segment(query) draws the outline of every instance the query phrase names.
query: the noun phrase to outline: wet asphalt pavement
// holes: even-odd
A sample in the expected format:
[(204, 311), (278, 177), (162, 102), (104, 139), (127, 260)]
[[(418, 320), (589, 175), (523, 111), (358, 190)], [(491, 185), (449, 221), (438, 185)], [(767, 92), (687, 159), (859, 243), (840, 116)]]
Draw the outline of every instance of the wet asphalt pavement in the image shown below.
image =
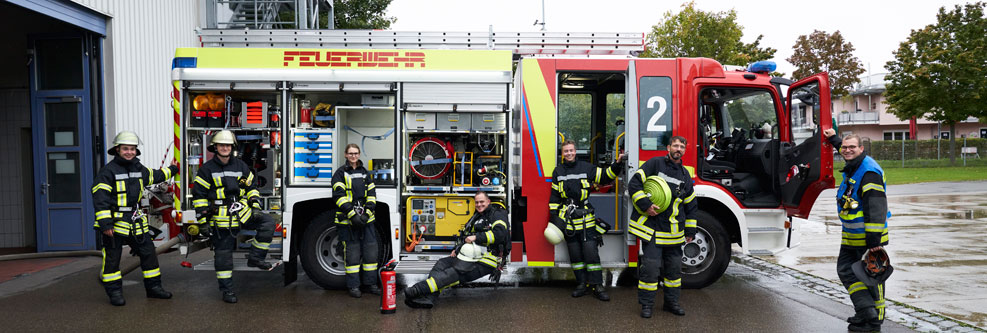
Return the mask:
[[(183, 257), (174, 252), (160, 256), (165, 287), (176, 295), (171, 301), (144, 298), (139, 272), (126, 275), (124, 291), (128, 304), (123, 307), (111, 307), (97, 280), (98, 265), (63, 277), (45, 286), (0, 299), (0, 313), (4, 314), (3, 331), (110, 331), (139, 329), (143, 331), (388, 331), (393, 332), (512, 331), (652, 331), (656, 329), (671, 331), (706, 331), (812, 332), (845, 330), (844, 318), (853, 312), (849, 306), (811, 293), (770, 275), (735, 262), (720, 281), (702, 290), (684, 290), (682, 303), (688, 314), (684, 318), (658, 311), (652, 319), (640, 319), (635, 287), (616, 287), (609, 289), (613, 301), (605, 303), (588, 296), (577, 299), (570, 298), (571, 282), (557, 282), (534, 286), (455, 288), (443, 294), (436, 308), (431, 310), (410, 309), (403, 304), (403, 296), (399, 296), (397, 314), (379, 315), (379, 295), (366, 295), (360, 299), (349, 298), (344, 291), (325, 291), (301, 275), (295, 284), (283, 287), (279, 268), (273, 272), (235, 272), (236, 289), (241, 302), (232, 305), (221, 302), (213, 272), (178, 267)], [(210, 251), (199, 251), (190, 257), (192, 263), (204, 261), (212, 255)], [(885, 332), (909, 331), (899, 323), (886, 322)]]
[[(889, 221), (889, 245), (887, 249), (895, 270), (887, 283), (886, 298), (950, 317), (987, 329), (987, 215), (987, 181), (974, 182), (935, 183), (888, 186), (889, 206), (893, 216)], [(802, 226), (802, 243), (799, 247), (765, 259), (830, 280), (837, 281), (835, 266), (841, 234), (841, 224), (837, 217), (834, 189), (822, 193), (814, 206), (809, 219)]]

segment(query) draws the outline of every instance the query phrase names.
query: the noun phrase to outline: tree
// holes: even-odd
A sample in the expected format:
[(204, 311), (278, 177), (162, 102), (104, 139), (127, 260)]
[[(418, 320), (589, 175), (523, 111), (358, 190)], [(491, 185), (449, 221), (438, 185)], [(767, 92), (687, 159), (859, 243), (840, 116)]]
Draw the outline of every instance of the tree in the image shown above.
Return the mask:
[[(334, 29), (387, 29), (396, 21), (396, 17), (387, 17), (383, 15), (392, 0), (333, 0), (334, 16)], [(320, 22), (328, 22), (324, 18)]]
[(894, 53), (894, 59), (884, 66), (890, 73), (884, 78), (887, 82), (885, 96), (889, 112), (903, 120), (915, 117), (922, 117), (947, 124), (950, 130), (950, 162), (955, 165), (955, 123), (971, 117), (987, 117), (987, 110), (984, 106), (987, 98), (987, 38), (987, 20), (984, 16), (986, 4), (981, 2), (957, 5), (951, 10), (941, 7), (937, 15), (937, 22), (917, 30), (912, 30), (909, 36)]
[(660, 22), (652, 28), (652, 32), (647, 37), (648, 50), (641, 57), (706, 57), (714, 59), (724, 64), (745, 65), (757, 61), (771, 59), (777, 50), (769, 47), (760, 48), (761, 35), (752, 43), (743, 43), (741, 39), (743, 35), (742, 26), (738, 24), (736, 11), (732, 9), (725, 12), (708, 12), (696, 9), (694, 1), (682, 5), (682, 10), (678, 13), (666, 12)]
[(809, 35), (800, 35), (793, 46), (793, 55), (786, 60), (797, 68), (793, 74), (793, 78), (803, 78), (821, 72), (829, 72), (832, 94), (836, 96), (846, 96), (854, 83), (860, 82), (859, 77), (865, 71), (859, 59), (853, 55), (854, 48), (852, 43), (845, 41), (839, 31), (829, 34), (823, 31), (815, 30)]

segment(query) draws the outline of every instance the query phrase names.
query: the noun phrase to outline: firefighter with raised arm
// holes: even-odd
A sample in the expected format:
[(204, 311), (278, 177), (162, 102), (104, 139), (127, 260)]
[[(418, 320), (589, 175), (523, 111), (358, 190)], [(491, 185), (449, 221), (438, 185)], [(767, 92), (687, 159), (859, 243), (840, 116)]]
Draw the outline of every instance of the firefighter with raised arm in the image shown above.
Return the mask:
[(885, 317), (884, 281), (868, 284), (855, 274), (852, 265), (861, 261), (861, 257), (870, 252), (884, 252), (883, 247), (889, 243), (887, 220), (891, 215), (887, 205), (886, 186), (882, 168), (874, 159), (866, 154), (859, 136), (850, 134), (841, 140), (833, 129), (825, 129), (824, 134), (828, 140), (840, 153), (847, 163), (842, 171), (843, 181), (837, 191), (837, 207), (842, 225), (842, 240), (837, 262), (837, 274), (848, 292), (855, 309), (855, 315), (847, 319), (849, 331), (879, 331)]
[(375, 183), (360, 159), (361, 149), (355, 144), (348, 144), (345, 149), (345, 164), (335, 172), (332, 179), (333, 197), (338, 208), (335, 215), (335, 222), (343, 245), (346, 276), (346, 286), (351, 297), (358, 298), (362, 296), (361, 286), (370, 293), (378, 295), (382, 292), (378, 285), (377, 269), (378, 265), (378, 236), (373, 223), (375, 219), (376, 194)]
[(139, 159), (140, 151), (137, 147), (140, 143), (138, 136), (132, 131), (121, 131), (114, 139), (112, 148), (107, 152), (114, 158), (97, 173), (92, 190), (95, 210), (95, 227), (99, 232), (102, 255), (101, 280), (112, 305), (121, 306), (126, 303), (122, 293), (122, 275), (119, 267), (123, 244), (129, 245), (139, 255), (147, 298), (169, 299), (173, 295), (162, 288), (159, 266), (147, 219), (140, 209), (140, 203), (145, 186), (163, 182), (169, 179), (179, 170), (174, 163), (166, 168), (155, 170), (142, 165)]
[(686, 242), (691, 242), (695, 235), (697, 226), (696, 217), (697, 205), (690, 172), (682, 164), (682, 157), (685, 153), (687, 142), (684, 137), (675, 136), (670, 139), (667, 156), (653, 158), (644, 163), (630, 180), (628, 187), (635, 210), (632, 214), (628, 227), (629, 232), (640, 238), (643, 253), (638, 269), (639, 278), (638, 293), (638, 300), (642, 307), (640, 315), (646, 319), (652, 316), (659, 282), (658, 277), (662, 277), (664, 300), (662, 310), (681, 316), (686, 314), (679, 303), (681, 284), (682, 245)]
[(247, 164), (232, 154), (236, 141), (233, 133), (226, 129), (214, 134), (208, 150), (216, 155), (200, 168), (194, 180), (193, 195), (193, 207), (200, 223), (209, 222), (215, 258), (214, 265), (223, 301), (229, 303), (236, 303), (238, 299), (234, 291), (232, 278), (234, 265), (232, 254), (236, 246), (238, 232), (242, 229), (256, 230), (247, 258), (247, 266), (269, 271), (274, 267), (265, 260), (274, 233), (275, 223), (274, 219), (261, 211), (259, 191), (255, 187), (255, 177)]
[(588, 201), (592, 184), (611, 183), (623, 169), (623, 160), (625, 155), (621, 154), (613, 164), (606, 168), (600, 168), (588, 162), (576, 160), (576, 145), (574, 141), (568, 140), (561, 145), (563, 160), (552, 173), (552, 189), (549, 202), (550, 222), (563, 232), (577, 285), (571, 296), (576, 297), (585, 296), (591, 288), (596, 298), (603, 301), (611, 300), (603, 284), (603, 275), (598, 247), (600, 238), (610, 226), (595, 217), (593, 208)]
[(475, 280), (487, 275), (496, 283), (510, 250), (510, 232), (507, 224), (508, 212), (497, 203), (492, 204), (487, 192), (479, 191), (474, 195), (476, 211), (461, 231), (461, 244), (447, 257), (438, 260), (431, 270), (427, 279), (405, 289), (405, 304), (413, 308), (432, 308), (441, 290), (460, 284)]

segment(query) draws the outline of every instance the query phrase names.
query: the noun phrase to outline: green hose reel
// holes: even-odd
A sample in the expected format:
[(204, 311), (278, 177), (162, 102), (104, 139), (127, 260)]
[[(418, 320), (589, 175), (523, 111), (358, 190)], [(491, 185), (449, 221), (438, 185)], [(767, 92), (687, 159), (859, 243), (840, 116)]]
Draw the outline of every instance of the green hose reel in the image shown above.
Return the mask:
[(670, 188), (665, 180), (659, 176), (651, 176), (647, 178), (643, 185), (644, 192), (648, 195), (649, 199), (652, 203), (660, 208), (658, 212), (662, 212), (667, 209), (673, 200)]

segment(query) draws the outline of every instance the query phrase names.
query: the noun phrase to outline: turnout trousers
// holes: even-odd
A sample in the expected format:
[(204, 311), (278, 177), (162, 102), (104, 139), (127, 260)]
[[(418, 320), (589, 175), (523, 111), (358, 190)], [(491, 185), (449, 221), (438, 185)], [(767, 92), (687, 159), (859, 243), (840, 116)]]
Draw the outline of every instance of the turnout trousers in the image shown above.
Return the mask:
[(668, 304), (678, 304), (681, 292), (681, 269), (683, 252), (680, 244), (669, 246), (658, 246), (651, 242), (642, 244), (643, 250), (638, 271), (639, 276), (638, 297), (639, 305), (654, 307), (656, 294), (658, 289), (659, 275), (662, 279), (664, 302)]
[(566, 243), (572, 269), (576, 279), (577, 284), (584, 284), (595, 285), (602, 284), (603, 280), (601, 260), (599, 254), (599, 249), (596, 239), (592, 237), (581, 237), (584, 231), (577, 231), (575, 236), (566, 238)]
[(376, 285), (378, 278), (377, 274), (378, 262), (378, 237), (375, 229), (372, 224), (359, 227), (349, 226), (350, 230), (351, 239), (342, 241), (343, 245), (346, 276), (346, 286), (351, 289), (360, 287), (361, 285)]
[[(232, 275), (234, 266), (233, 259), (233, 252), (236, 246), (239, 228), (217, 228), (213, 230), (212, 240), (214, 247), (214, 263), (220, 291), (232, 291)], [(251, 243), (247, 260), (262, 261), (266, 258), (275, 228), (275, 222), (273, 218), (257, 209), (253, 209), (250, 219), (242, 225), (242, 229), (256, 230), (256, 235)]]
[(853, 263), (860, 261), (867, 249), (863, 248), (855, 248), (841, 247), (837, 261), (837, 273), (842, 283), (847, 290), (856, 312), (859, 312), (868, 308), (873, 308), (877, 311), (879, 323), (883, 323), (885, 316), (885, 284), (881, 283), (876, 286), (867, 286), (863, 282), (859, 281), (853, 272), (851, 267)]
[(146, 289), (161, 285), (160, 271), (153, 241), (148, 233), (126, 236), (115, 233), (112, 237), (99, 233), (103, 245), (102, 252), (102, 259), (101, 281), (107, 292), (122, 290), (122, 276), (119, 266), (122, 254), (122, 248), (124, 244), (129, 245), (139, 257), (144, 279), (144, 285)]

